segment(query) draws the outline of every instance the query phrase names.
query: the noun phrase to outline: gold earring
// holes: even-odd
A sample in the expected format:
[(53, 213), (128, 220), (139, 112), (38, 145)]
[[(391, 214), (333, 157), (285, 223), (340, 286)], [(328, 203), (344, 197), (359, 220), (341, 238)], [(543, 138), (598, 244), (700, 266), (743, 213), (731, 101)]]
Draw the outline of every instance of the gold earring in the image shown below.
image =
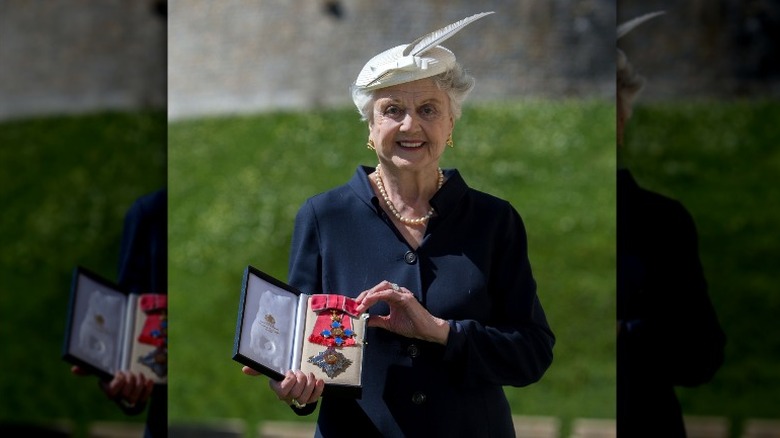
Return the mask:
[(373, 140), (369, 138), (369, 139), (366, 145), (368, 149), (373, 150), (375, 150), (375, 146)]
[(448, 147), (453, 148), (454, 146), (453, 137), (452, 139), (452, 134), (450, 134), (446, 142), (447, 146), (450, 146)]

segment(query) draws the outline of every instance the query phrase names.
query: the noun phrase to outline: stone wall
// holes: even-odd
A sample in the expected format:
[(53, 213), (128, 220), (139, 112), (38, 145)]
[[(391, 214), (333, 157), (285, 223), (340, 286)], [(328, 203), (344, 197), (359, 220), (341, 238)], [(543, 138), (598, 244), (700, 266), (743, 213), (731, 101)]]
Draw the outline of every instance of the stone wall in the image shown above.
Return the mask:
[(585, 97), (610, 98), (614, 97), (614, 24), (656, 9), (667, 10), (667, 14), (643, 25), (618, 43), (648, 80), (645, 99), (711, 96), (777, 96), (780, 91), (780, 3), (761, 0), (618, 0), (577, 0), (270, 0), (0, 0), (0, 119), (50, 113), (167, 106), (170, 119), (202, 115), (349, 105), (348, 87), (364, 63), (375, 54), (479, 11), (492, 10), (497, 13), (472, 24), (445, 44), (478, 79), (472, 100)]
[(351, 104), (346, 90), (366, 60), (374, 54), (477, 12), (493, 9), (497, 13), (476, 23), (446, 43), (478, 80), (472, 99), (511, 99), (527, 97), (609, 96), (614, 92), (611, 72), (612, 54), (604, 48), (611, 45), (615, 11), (609, 0), (488, 0), (477, 3), (467, 0), (379, 0), (168, 0), (166, 22), (164, 0), (0, 0), (0, 118), (50, 113), (167, 105), (171, 118), (288, 108), (294, 109)]
[(619, 0), (618, 23), (648, 12), (664, 10), (665, 14), (644, 23), (619, 41), (619, 46), (648, 82), (641, 99), (670, 99), (756, 97), (778, 97), (780, 93), (780, 3), (761, 0), (690, 0), (683, 2), (675, 0)]
[(156, 0), (0, 0), (0, 119), (64, 112), (78, 112), (108, 109), (125, 109), (152, 106), (163, 107), (166, 101), (166, 34), (164, 2)]
[(327, 105), (352, 105), (347, 89), (366, 61), (376, 54), (477, 12), (493, 10), (497, 13), (472, 24), (442, 45), (454, 51), (460, 62), (478, 79), (472, 100), (514, 99), (529, 97), (614, 96), (614, 54), (611, 49), (614, 41), (615, 9), (611, 0), (487, 0), (476, 3), (469, 0), (396, 0), (392, 1), (330, 0), (169, 0), (169, 116), (173, 119), (192, 115), (261, 110), (272, 108), (309, 108)]

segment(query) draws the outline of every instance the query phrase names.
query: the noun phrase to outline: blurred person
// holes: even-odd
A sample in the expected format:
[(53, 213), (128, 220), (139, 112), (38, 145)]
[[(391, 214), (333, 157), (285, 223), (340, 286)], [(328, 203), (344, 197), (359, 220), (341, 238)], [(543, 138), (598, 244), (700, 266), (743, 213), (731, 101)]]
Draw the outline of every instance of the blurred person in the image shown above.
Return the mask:
[[(355, 299), (358, 313), (368, 310), (369, 316), (362, 380), (363, 390), (361, 399), (322, 395), (325, 382), (311, 374), (290, 370), (282, 381), (269, 380), (272, 391), (298, 415), (309, 415), (319, 408), (316, 436), (514, 436), (513, 416), (502, 386), (522, 387), (538, 382), (552, 363), (555, 339), (539, 299), (528, 255), (526, 230), (520, 215), (509, 202), (470, 188), (457, 169), (440, 169), (439, 162), (446, 149), (454, 145), (452, 134), (464, 100), (474, 85), (474, 79), (466, 73), (451, 51), (439, 45), (467, 25), (493, 12), (474, 15), (413, 41), (381, 52), (367, 62), (351, 87), (353, 100), (368, 128), (368, 147), (377, 154), (377, 167), (359, 166), (349, 183), (308, 199), (298, 212), (295, 223), (289, 268), (289, 284), (308, 293), (338, 293)], [(245, 374), (258, 375), (257, 371), (244, 367)]]
[[(632, 114), (632, 104), (644, 87), (645, 79), (636, 72), (623, 51), (617, 49), (617, 141), (619, 162), (617, 176), (617, 430), (619, 437), (686, 437), (682, 410), (675, 392), (674, 386), (694, 387), (709, 382), (723, 363), (726, 339), (708, 294), (708, 288), (699, 256), (697, 231), (691, 215), (680, 202), (639, 186), (623, 161), (625, 128)], [(663, 13), (655, 12), (629, 21), (618, 28), (618, 39), (640, 24)]]
[[(167, 189), (162, 189), (139, 197), (125, 214), (119, 262), (118, 284), (129, 292), (139, 294), (144, 293), (167, 294)], [(110, 381), (99, 380), (98, 385), (107, 398), (113, 401), (125, 414), (134, 416), (147, 412), (144, 436), (150, 438), (167, 437), (167, 384), (156, 384), (141, 373), (126, 371), (118, 371)], [(74, 375), (87, 376), (92, 374), (75, 365), (70, 368)]]

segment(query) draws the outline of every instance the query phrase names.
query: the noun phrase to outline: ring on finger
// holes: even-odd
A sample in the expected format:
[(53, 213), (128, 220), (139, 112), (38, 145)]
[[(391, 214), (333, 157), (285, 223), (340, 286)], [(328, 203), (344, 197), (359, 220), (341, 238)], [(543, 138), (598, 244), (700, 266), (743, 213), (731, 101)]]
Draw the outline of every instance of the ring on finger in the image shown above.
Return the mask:
[(300, 409), (306, 406), (306, 404), (305, 403), (301, 404), (296, 398), (294, 398), (291, 400), (291, 404), (296, 408)]
[(398, 285), (399, 284), (393, 283), (391, 283), (391, 286), (394, 291), (399, 291), (400, 289)]

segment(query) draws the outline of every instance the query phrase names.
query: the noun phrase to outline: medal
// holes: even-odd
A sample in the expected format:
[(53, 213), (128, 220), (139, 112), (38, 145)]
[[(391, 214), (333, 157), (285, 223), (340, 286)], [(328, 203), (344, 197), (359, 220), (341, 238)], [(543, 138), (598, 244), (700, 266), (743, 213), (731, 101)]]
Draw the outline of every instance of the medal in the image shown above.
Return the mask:
[[(315, 328), (315, 332), (311, 334), (309, 340), (314, 343), (334, 347), (332, 346), (340, 347), (354, 345), (354, 331), (342, 322), (344, 314), (336, 310), (331, 310), (329, 323), (324, 327), (319, 321)], [(316, 332), (319, 329), (319, 333)]]
[(333, 378), (345, 370), (348, 366), (352, 364), (351, 360), (347, 358), (333, 347), (328, 347), (327, 349), (314, 356), (310, 357), (308, 361), (313, 364), (318, 366), (325, 372), (328, 377)]
[(353, 362), (336, 349), (355, 345), (355, 333), (352, 329), (352, 322), (351, 317), (355, 315), (357, 304), (353, 299), (343, 296), (331, 294), (320, 294), (312, 297), (311, 310), (318, 314), (314, 329), (308, 338), (310, 342), (326, 346), (327, 348), (318, 354), (308, 358), (308, 362), (320, 367), (329, 378), (334, 378), (350, 366)]

